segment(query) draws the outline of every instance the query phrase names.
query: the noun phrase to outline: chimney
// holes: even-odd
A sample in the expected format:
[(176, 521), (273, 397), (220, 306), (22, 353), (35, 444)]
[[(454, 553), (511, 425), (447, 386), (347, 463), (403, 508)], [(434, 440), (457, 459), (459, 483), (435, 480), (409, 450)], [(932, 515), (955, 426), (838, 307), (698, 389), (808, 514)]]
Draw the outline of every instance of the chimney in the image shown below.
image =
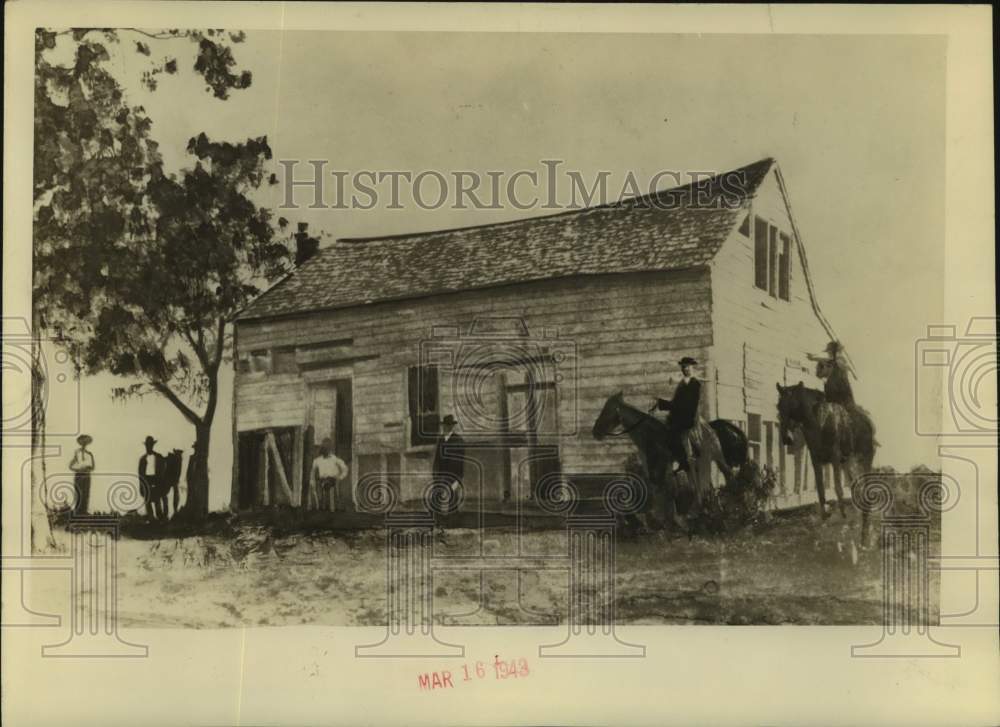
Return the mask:
[(296, 243), (295, 265), (299, 266), (315, 255), (319, 247), (319, 239), (312, 237), (308, 234), (308, 223), (300, 222), (298, 225), (298, 231), (293, 235)]

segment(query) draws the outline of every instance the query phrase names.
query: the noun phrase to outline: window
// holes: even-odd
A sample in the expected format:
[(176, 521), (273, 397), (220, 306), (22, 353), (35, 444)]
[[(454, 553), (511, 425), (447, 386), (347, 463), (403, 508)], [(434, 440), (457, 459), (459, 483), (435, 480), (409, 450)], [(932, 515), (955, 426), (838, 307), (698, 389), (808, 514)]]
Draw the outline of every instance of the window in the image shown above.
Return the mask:
[(778, 297), (783, 300), (790, 301), (790, 280), (791, 258), (791, 241), (788, 235), (780, 233), (781, 245), (779, 256), (778, 272), (779, 276)]
[(249, 372), (254, 373), (261, 372), (270, 373), (271, 369), (271, 352), (267, 349), (261, 349), (263, 350), (251, 351), (249, 355)]
[(767, 238), (768, 230), (768, 223), (759, 217), (755, 217), (755, 223), (754, 248), (755, 286), (766, 291), (768, 287), (768, 275), (767, 260), (768, 242)]
[(749, 441), (750, 456), (753, 461), (760, 462), (761, 439), (761, 416), (757, 414), (749, 414), (748, 418), (747, 437)]
[(767, 466), (774, 467), (774, 450), (775, 446), (774, 435), (775, 428), (773, 422), (768, 421), (764, 422), (765, 432), (765, 462)]
[(767, 292), (773, 297), (789, 301), (790, 295), (791, 240), (787, 234), (780, 232), (776, 227), (760, 217), (755, 217), (754, 232), (754, 286)]
[(777, 297), (777, 283), (778, 259), (777, 229), (773, 226), (769, 226), (769, 233), (768, 264), (768, 291), (772, 297)]
[(294, 347), (287, 347), (285, 348), (278, 348), (274, 349), (272, 359), (273, 373), (278, 374), (298, 373), (298, 366), (296, 360), (296, 356)]
[(439, 387), (437, 366), (431, 365), (411, 366), (408, 370), (408, 413), (410, 425), (410, 446), (414, 446), (434, 443), (439, 433)]

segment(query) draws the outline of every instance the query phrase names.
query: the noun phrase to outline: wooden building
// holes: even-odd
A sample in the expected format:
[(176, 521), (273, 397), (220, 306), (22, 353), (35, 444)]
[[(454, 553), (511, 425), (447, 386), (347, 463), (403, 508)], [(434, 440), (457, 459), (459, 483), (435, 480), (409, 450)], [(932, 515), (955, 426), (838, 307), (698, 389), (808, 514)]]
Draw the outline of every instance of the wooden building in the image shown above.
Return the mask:
[(499, 503), (530, 496), (533, 481), (557, 468), (567, 475), (619, 471), (631, 447), (623, 440), (594, 441), (590, 428), (607, 397), (621, 389), (627, 400), (645, 408), (654, 396), (670, 396), (679, 375), (677, 361), (686, 354), (701, 361), (709, 416), (731, 419), (748, 431), (755, 458), (779, 469), (788, 504), (811, 497), (804, 453), (782, 447), (776, 420), (776, 383), (819, 385), (805, 354), (821, 350), (834, 335), (817, 304), (801, 239), (777, 162), (766, 159), (708, 180), (618, 203), (492, 225), (376, 238), (340, 240), (319, 252), (242, 311), (235, 322), (236, 373), (234, 403), (235, 470), (231, 503), (236, 510), (275, 503), (307, 507), (309, 461), (313, 445), (329, 435), (352, 472), (340, 501), (352, 502), (357, 481), (378, 472), (394, 483), (402, 502), (419, 500), (428, 481), (439, 418), (454, 413), (467, 443), (466, 498)]

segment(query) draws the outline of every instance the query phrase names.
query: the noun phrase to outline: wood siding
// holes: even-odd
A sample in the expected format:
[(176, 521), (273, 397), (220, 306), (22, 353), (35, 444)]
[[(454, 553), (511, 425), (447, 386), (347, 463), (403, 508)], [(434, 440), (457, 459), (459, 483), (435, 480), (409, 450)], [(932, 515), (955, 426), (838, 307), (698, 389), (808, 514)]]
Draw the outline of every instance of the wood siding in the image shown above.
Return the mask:
[[(254, 350), (304, 346), (309, 354), (296, 356), (305, 367), (297, 374), (240, 373), (236, 374), (235, 425), (238, 431), (303, 424), (307, 405), (309, 380), (349, 376), (353, 382), (354, 462), (399, 461), (402, 471), (401, 493), (406, 499), (418, 497), (430, 474), (432, 447), (408, 447), (407, 368), (419, 364), (422, 351), (453, 349), (484, 341), (486, 346), (505, 348), (504, 325), (526, 326), (531, 341), (564, 354), (558, 368), (558, 436), (545, 437), (543, 443), (558, 442), (565, 472), (618, 472), (632, 448), (623, 440), (594, 441), (590, 428), (607, 397), (621, 389), (627, 400), (644, 409), (653, 396), (670, 396), (676, 377), (676, 361), (684, 354), (706, 359), (712, 342), (712, 298), (708, 269), (690, 271), (596, 276), (524, 284), (282, 318), (238, 323), (237, 358)], [(440, 381), (440, 413), (455, 412), (468, 432), (476, 427), (456, 404), (450, 381)], [(493, 393), (486, 389), (481, 398), (488, 407)], [(323, 358), (323, 342), (336, 342)], [(475, 324), (483, 335), (470, 337)]]
[[(780, 509), (816, 501), (815, 485), (807, 452), (783, 447), (777, 425), (777, 383), (788, 385), (802, 381), (808, 386), (822, 389), (822, 383), (815, 375), (815, 364), (807, 359), (807, 353), (821, 353), (830, 337), (813, 307), (799, 246), (795, 241), (789, 211), (773, 169), (762, 183), (750, 209), (749, 235), (742, 234), (737, 225), (711, 264), (714, 345), (710, 353), (716, 372), (714, 387), (715, 416), (746, 423), (750, 414), (761, 416), (760, 463), (776, 465), (779, 471), (779, 489), (772, 504)], [(758, 215), (794, 240), (790, 252), (788, 301), (755, 286), (754, 233)], [(771, 451), (767, 451), (767, 422), (772, 422)]]
[[(821, 353), (828, 340), (828, 334), (814, 311), (798, 246), (792, 244), (790, 266), (790, 299), (786, 301), (754, 286), (754, 240), (734, 229), (713, 261), (711, 268), (714, 345), (712, 355), (717, 371), (717, 417), (744, 421), (748, 412), (759, 414), (766, 420), (776, 420), (777, 383), (784, 385), (803, 381), (808, 386), (821, 388), (821, 382), (816, 378), (814, 364), (807, 360), (806, 353)], [(764, 217), (785, 234), (792, 235), (791, 220), (773, 170), (762, 184), (750, 210), (750, 215)], [(751, 222), (750, 231), (752, 237), (754, 226)]]

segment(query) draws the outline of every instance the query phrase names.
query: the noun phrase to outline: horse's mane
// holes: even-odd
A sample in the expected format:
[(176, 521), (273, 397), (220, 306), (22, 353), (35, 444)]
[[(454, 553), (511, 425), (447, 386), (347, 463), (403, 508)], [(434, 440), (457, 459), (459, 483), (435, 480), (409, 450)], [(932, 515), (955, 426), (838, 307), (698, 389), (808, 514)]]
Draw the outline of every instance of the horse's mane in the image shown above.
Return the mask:
[(662, 421), (656, 417), (630, 404), (622, 399), (621, 402), (622, 407), (627, 409), (636, 414), (642, 419), (651, 423), (666, 433), (667, 430), (667, 425)]

